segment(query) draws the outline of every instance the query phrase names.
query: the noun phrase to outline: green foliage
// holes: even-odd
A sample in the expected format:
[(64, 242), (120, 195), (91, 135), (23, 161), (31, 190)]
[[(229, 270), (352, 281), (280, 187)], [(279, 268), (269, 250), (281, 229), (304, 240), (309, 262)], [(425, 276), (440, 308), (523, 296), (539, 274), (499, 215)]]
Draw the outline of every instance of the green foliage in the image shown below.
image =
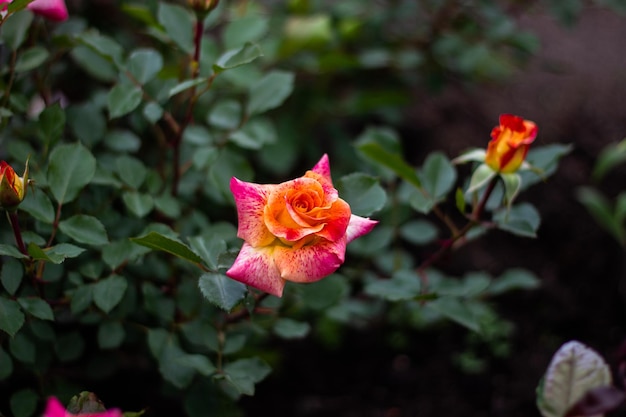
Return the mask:
[[(19, 168), (30, 158), (30, 180), (25, 200), (0, 230), (0, 376), (12, 416), (34, 416), (42, 399), (49, 395), (68, 396), (65, 387), (87, 380), (115, 385), (117, 359), (124, 358), (128, 371), (160, 375), (145, 407), (152, 410), (161, 398), (179, 401), (189, 416), (239, 415), (234, 404), (243, 395), (251, 395), (281, 360), (274, 344), (315, 337), (331, 346), (339, 346), (345, 326), (365, 327), (373, 321), (403, 333), (448, 321), (457, 323), (491, 345), (505, 344), (508, 323), (498, 317), (492, 298), (506, 292), (537, 288), (540, 279), (524, 269), (512, 269), (495, 278), (482, 271), (449, 278), (434, 267), (454, 250), (494, 227), (524, 237), (536, 237), (541, 218), (529, 202), (513, 203), (526, 188), (550, 176), (570, 147), (557, 145), (531, 150), (527, 158), (536, 170), (503, 176), (480, 164), (468, 177), (444, 151), (409, 156), (405, 108), (415, 85), (438, 90), (448, 78), (468, 82), (502, 80), (536, 48), (536, 40), (493, 2), (465, 3), (448, 14), (444, 2), (331, 2), (323, 8), (321, 2), (223, 2), (206, 16), (195, 12), (184, 2), (121, 0), (110, 21), (103, 22), (102, 4), (71, 3), (72, 19), (59, 25), (34, 17), (23, 0), (14, 0), (1, 20), (0, 38), (7, 52), (2, 60), (0, 118), (7, 162)], [(282, 299), (261, 293), (225, 275), (241, 247), (230, 185), (231, 178), (277, 184), (328, 152), (337, 190), (355, 214), (380, 221), (372, 232), (348, 245), (345, 263), (336, 273), (310, 284), (287, 283)], [(620, 201), (613, 207), (588, 193), (585, 200), (620, 241), (626, 204)], [(407, 27), (402, 16), (418, 16), (411, 29), (388, 36), (383, 28)], [(600, 177), (622, 160), (612, 151), (599, 170)], [(462, 358), (468, 369), (482, 360), (471, 352)], [(83, 393), (70, 403), (74, 407), (87, 397)], [(24, 382), (37, 379), (40, 385), (24, 388)], [(67, 378), (69, 367), (79, 378)], [(373, 120), (380, 126), (363, 126)]]

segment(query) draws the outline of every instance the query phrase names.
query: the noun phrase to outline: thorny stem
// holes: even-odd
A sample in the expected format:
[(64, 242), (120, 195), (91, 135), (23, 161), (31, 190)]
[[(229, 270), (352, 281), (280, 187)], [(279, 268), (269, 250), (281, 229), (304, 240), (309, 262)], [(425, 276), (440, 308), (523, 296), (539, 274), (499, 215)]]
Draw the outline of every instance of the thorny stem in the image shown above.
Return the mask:
[(438, 261), (443, 257), (454, 247), (455, 243), (464, 238), (471, 229), (480, 224), (480, 218), (491, 195), (498, 181), (498, 176), (494, 176), (489, 183), (481, 199), (474, 208), (469, 216), (469, 220), (461, 230), (454, 227), (452, 237), (444, 242), (441, 247), (420, 265), (418, 269), (418, 274), (422, 282), (422, 294), (426, 293), (428, 288), (428, 277), (426, 273), (426, 269)]
[(7, 216), (13, 230), (17, 246), (20, 252), (25, 255), (29, 256), (28, 251), (27, 253), (26, 247), (23, 241), (18, 218), (16, 211), (7, 211)]
[[(185, 117), (172, 142), (174, 158), (172, 191), (172, 195), (175, 196), (178, 194), (178, 186), (180, 179), (180, 150), (183, 134), (186, 128), (193, 120), (193, 109), (197, 100), (196, 91), (196, 87), (192, 87), (190, 91), (190, 97), (186, 111)], [(199, 76), (200, 70), (200, 57), (202, 38), (204, 30), (203, 19), (197, 19), (195, 24), (194, 43), (194, 52), (192, 64), (192, 69), (191, 80), (195, 79)]]

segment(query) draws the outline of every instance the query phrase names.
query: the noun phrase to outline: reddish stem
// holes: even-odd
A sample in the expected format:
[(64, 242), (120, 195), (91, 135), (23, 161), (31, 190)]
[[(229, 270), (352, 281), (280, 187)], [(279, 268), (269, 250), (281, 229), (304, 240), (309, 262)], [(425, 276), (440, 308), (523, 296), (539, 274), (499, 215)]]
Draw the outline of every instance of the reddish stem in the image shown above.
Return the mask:
[(8, 220), (12, 227), (14, 234), (17, 246), (20, 252), (25, 255), (29, 256), (25, 245), (23, 241), (18, 218), (16, 211), (7, 211)]

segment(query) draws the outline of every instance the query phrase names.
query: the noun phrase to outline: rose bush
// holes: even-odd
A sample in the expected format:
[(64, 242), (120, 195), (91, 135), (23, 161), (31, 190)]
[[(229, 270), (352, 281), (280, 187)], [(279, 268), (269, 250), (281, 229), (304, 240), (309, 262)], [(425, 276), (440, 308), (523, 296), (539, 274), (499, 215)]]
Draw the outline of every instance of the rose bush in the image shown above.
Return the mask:
[(346, 246), (350, 241), (371, 231), (378, 222), (351, 214), (350, 205), (340, 198), (332, 183), (328, 156), (324, 155), (316, 165), (302, 177), (276, 185), (247, 183), (236, 178), (231, 179), (231, 189), (236, 201), (239, 225), (237, 235), (245, 241), (234, 265), (226, 272), (229, 277), (277, 296), (281, 296), (286, 282), (314, 282), (334, 272), (344, 262)]

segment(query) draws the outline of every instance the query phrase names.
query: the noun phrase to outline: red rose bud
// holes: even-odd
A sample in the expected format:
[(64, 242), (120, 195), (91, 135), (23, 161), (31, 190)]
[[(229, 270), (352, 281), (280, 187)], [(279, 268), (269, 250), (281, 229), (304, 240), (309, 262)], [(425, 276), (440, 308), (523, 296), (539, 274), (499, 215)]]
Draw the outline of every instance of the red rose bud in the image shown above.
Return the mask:
[(28, 184), (28, 161), (27, 161), (23, 177), (19, 177), (15, 172), (11, 166), (4, 161), (0, 161), (0, 206), (8, 210), (13, 210), (22, 202), (26, 194), (26, 188)]
[(517, 116), (508, 114), (504, 114), (500, 116), (500, 125), (494, 128), (491, 133), (492, 140), (489, 142), (485, 159), (485, 163), (496, 172), (505, 173), (511, 173), (517, 171), (524, 161), (529, 148), (536, 137), (538, 129), (535, 123)]

